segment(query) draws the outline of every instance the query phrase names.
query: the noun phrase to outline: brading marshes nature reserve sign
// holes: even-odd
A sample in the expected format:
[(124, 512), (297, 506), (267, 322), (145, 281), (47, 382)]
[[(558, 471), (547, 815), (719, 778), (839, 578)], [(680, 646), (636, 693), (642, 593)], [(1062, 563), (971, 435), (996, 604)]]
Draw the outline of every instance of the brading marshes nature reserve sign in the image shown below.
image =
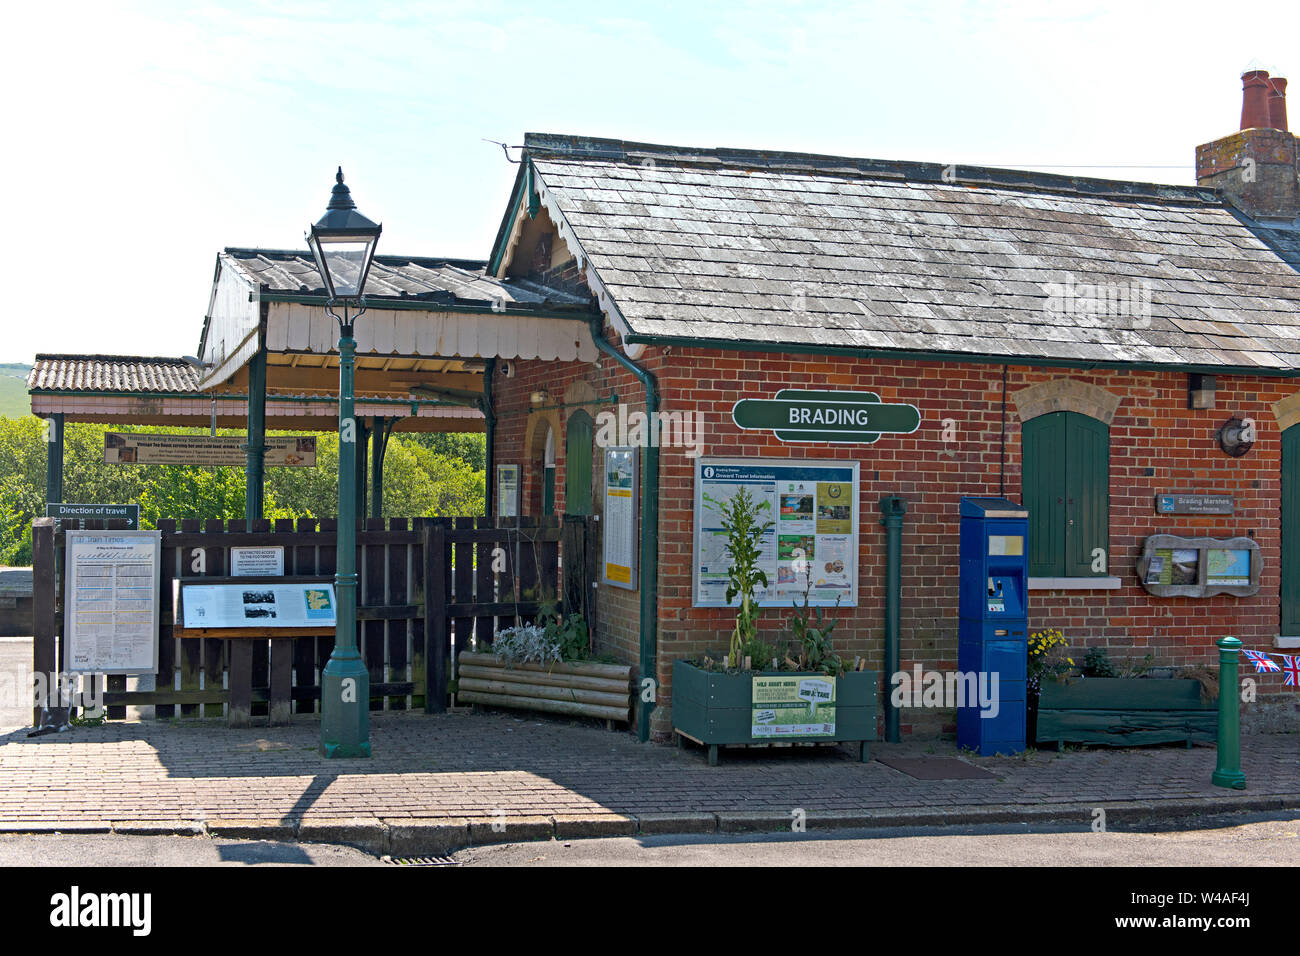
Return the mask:
[(910, 434), (919, 428), (921, 417), (918, 409), (911, 404), (882, 403), (879, 395), (871, 392), (783, 389), (770, 399), (742, 399), (733, 406), (733, 422), (742, 429), (772, 430), (778, 440), (790, 442), (874, 443), (884, 434)]
[[(244, 467), (247, 462), (245, 448), (247, 441), (245, 436), (224, 436), (124, 433), (106, 432), (105, 437), (105, 462), (127, 464), (171, 464)], [(285, 466), (314, 467), (316, 463), (316, 436), (285, 437), (266, 436), (264, 462), (266, 466)]]

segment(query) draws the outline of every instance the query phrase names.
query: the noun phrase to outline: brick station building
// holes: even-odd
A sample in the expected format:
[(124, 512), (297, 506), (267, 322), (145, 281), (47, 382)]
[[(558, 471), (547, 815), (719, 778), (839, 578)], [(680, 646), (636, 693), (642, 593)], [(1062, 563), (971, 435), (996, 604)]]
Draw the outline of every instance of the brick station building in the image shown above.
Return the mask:
[[(524, 515), (602, 511), (601, 414), (644, 411), (652, 387), (664, 412), (699, 414), (694, 447), (660, 447), (656, 500), (640, 502), (638, 534), (658, 563), (636, 569), (632, 589), (600, 586), (595, 644), (658, 679), (658, 699), (641, 728), (660, 740), (670, 732), (672, 661), (725, 649), (735, 614), (726, 608), (695, 606), (695, 451), (704, 457), (857, 461), (860, 474), (856, 544), (857, 606), (836, 611), (835, 650), (883, 668), (885, 541), (878, 504), (885, 495), (907, 499), (902, 542), (901, 665), (951, 671), (957, 667), (958, 507), (961, 496), (1005, 496), (1030, 507), (1030, 627), (1060, 627), (1078, 656), (1089, 646), (1171, 667), (1212, 662), (1214, 639), (1233, 634), (1254, 650), (1296, 646), (1300, 628), (1300, 323), (1300, 149), (1285, 123), (1285, 81), (1250, 73), (1240, 131), (1196, 149), (1198, 187), (1086, 179), (993, 169), (767, 152), (663, 146), (531, 133), (487, 271), (499, 278), (588, 295), (606, 351), (597, 362), (519, 361), (499, 364), (493, 383), (495, 464), (519, 467), (518, 510)], [(770, 398), (783, 388), (866, 392), (919, 410), (920, 428), (865, 444), (780, 441), (772, 431), (741, 429), (732, 418), (737, 401)], [(1253, 540), (1257, 591), (1201, 597), (1157, 596), (1144, 588), (1136, 565), (1149, 535)], [(1231, 496), (1228, 514), (1157, 514), (1156, 496), (1171, 493)], [(789, 604), (763, 611), (762, 637), (786, 638)], [(642, 447), (635, 493), (641, 496), (653, 464)], [(919, 711), (904, 711), (904, 731), (929, 719)]]

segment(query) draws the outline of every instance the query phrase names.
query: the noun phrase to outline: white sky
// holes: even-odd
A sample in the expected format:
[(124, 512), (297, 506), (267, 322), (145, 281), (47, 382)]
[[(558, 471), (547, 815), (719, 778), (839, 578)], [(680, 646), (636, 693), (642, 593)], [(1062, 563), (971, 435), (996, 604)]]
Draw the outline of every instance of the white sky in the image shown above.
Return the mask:
[[(13, 224), (0, 237), (5, 296), (0, 361), (30, 361), (37, 351), (178, 355), (196, 351), (218, 249), (228, 245), (302, 248), (303, 229), (323, 213), (336, 164), (342, 164), (361, 211), (384, 224), (380, 253), (486, 258), (516, 169), (484, 137), (518, 144), (527, 129), (666, 143), (764, 148), (963, 164), (1127, 168), (1053, 169), (1087, 175), (1192, 183), (1195, 146), (1236, 130), (1241, 111), (1240, 74), (1248, 65), (1295, 73), (1300, 3), (1255, 1), (1230, 7), (1202, 2), (806, 3), (635, 3), (325, 3), (141, 2), (9, 4), (0, 62), (6, 124), (0, 175)], [(1293, 129), (1300, 128), (1300, 95), (1292, 97)]]

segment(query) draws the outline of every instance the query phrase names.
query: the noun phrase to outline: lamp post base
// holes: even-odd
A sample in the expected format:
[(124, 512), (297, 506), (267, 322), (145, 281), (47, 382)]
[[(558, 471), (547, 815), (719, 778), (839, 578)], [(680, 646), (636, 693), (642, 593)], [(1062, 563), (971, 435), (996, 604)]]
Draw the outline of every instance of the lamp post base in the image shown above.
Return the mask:
[(333, 653), (322, 674), (322, 708), (320, 753), (327, 758), (368, 758), (371, 754), (369, 736), (369, 674), (359, 654), (353, 651), (349, 653)]
[(1242, 790), (1246, 789), (1246, 778), (1244, 772), (1240, 771), (1224, 771), (1216, 770), (1212, 775), (1212, 784), (1219, 787)]

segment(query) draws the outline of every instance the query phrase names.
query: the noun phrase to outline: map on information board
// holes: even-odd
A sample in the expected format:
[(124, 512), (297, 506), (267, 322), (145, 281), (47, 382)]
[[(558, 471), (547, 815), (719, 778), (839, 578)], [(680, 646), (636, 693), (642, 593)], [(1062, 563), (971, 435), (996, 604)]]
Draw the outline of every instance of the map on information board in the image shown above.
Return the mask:
[(722, 521), (722, 508), (744, 487), (760, 506), (760, 523), (773, 523), (760, 542), (760, 565), (768, 579), (768, 586), (755, 591), (759, 605), (789, 607), (811, 585), (808, 598), (812, 606), (857, 606), (858, 463), (854, 462), (769, 459), (700, 459), (696, 461), (695, 478), (693, 605), (712, 608), (727, 606), (726, 593), (730, 563)]

